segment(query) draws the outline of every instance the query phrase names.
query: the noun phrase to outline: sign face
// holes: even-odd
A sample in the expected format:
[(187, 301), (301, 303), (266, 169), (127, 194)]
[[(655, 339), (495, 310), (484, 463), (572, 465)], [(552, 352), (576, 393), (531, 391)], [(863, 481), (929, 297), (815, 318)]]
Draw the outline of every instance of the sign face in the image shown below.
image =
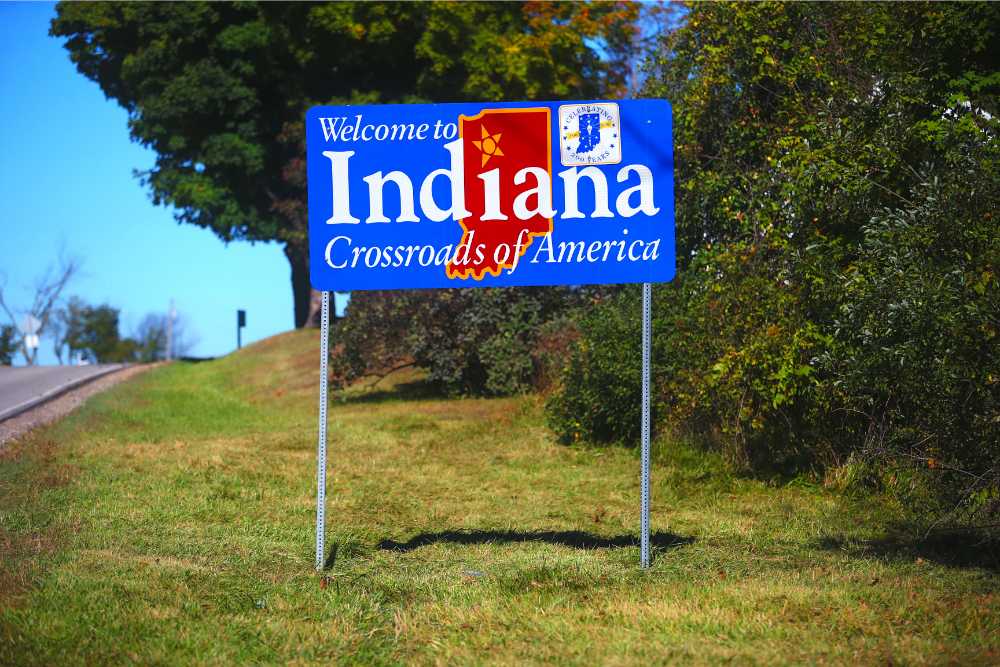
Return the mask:
[(40, 319), (31, 314), (29, 314), (24, 317), (22, 325), (22, 332), (28, 337), (37, 333), (41, 325)]
[(311, 285), (323, 291), (608, 283), (667, 282), (675, 273), (671, 107), (663, 100), (618, 101), (351, 106), (314, 107), (306, 116)]

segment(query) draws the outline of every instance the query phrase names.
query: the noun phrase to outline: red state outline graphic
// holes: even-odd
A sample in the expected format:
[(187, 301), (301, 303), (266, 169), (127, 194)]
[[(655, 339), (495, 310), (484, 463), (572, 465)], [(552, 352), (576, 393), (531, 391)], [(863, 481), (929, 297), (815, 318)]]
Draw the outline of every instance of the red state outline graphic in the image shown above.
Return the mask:
[[(544, 112), (546, 117), (547, 137), (546, 157), (547, 161), (546, 170), (549, 175), (550, 202), (552, 198), (552, 147), (551, 124), (551, 110), (547, 107), (530, 107), (522, 108), (485, 109), (473, 116), (467, 116), (460, 114), (458, 118), (459, 138), (464, 140), (464, 122), (477, 120), (489, 113), (507, 113)], [(451, 263), (446, 264), (446, 274), (449, 279), (468, 279), (470, 275), (475, 280), (480, 281), (488, 274), (498, 278), (504, 269), (514, 269), (513, 259), (494, 268), (485, 266), (478, 270), (474, 267), (457, 268)], [(518, 254), (517, 259), (524, 256), (531, 245), (534, 237), (544, 236), (551, 233), (554, 228), (554, 218), (547, 218), (549, 223), (547, 232), (529, 232), (527, 242)], [(462, 228), (463, 234), (458, 247), (465, 243), (469, 235), (469, 231), (465, 224), (466, 218), (458, 220)], [(463, 167), (465, 157), (463, 149)]]

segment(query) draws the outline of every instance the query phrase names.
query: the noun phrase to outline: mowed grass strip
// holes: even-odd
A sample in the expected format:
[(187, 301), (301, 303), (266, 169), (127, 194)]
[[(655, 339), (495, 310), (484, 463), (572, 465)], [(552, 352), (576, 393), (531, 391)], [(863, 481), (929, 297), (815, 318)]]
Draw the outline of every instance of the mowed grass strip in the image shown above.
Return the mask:
[(328, 520), (329, 568), (322, 576), (313, 571), (317, 357), (317, 333), (295, 331), (217, 361), (158, 368), (99, 396), (64, 421), (35, 432), (0, 454), (0, 664), (224, 664), (228, 663), (471, 664), (809, 663), (996, 664), (1000, 659), (1000, 604), (996, 559), (973, 544), (960, 552), (883, 538), (897, 514), (877, 499), (849, 499), (804, 482), (777, 486), (731, 477), (714, 458), (669, 442), (656, 442), (653, 481), (654, 567), (638, 570), (638, 459), (632, 450), (558, 446), (544, 428), (539, 399), (445, 399), (433, 396), (415, 372), (401, 372), (372, 388), (358, 385), (332, 402)]

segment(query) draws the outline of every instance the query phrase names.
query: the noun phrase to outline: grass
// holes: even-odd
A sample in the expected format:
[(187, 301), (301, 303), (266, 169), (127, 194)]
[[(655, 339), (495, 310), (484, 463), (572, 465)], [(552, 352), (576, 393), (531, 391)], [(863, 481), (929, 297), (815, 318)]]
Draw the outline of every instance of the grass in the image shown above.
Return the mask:
[(877, 499), (850, 499), (805, 482), (778, 485), (731, 477), (717, 460), (670, 442), (656, 442), (653, 486), (654, 564), (647, 572), (637, 568), (638, 460), (632, 450), (559, 447), (545, 430), (538, 398), (445, 400), (430, 393), (414, 372), (402, 372), (370, 390), (358, 386), (336, 397), (332, 406), (328, 518), (329, 570), (313, 572), (317, 347), (315, 331), (279, 336), (218, 361), (161, 367), (111, 390), (61, 422), (35, 432), (0, 455), (0, 664), (221, 664), (225, 663), (496, 664), (784, 663), (995, 664), (1000, 660), (1000, 602), (996, 556), (969, 545), (923, 543), (890, 533), (897, 512)]

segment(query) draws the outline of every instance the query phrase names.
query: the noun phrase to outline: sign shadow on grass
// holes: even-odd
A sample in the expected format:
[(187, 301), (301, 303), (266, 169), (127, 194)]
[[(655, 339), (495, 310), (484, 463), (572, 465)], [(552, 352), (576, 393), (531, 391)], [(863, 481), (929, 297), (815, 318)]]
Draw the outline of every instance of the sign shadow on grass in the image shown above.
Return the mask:
[[(400, 552), (409, 552), (421, 547), (439, 543), (449, 543), (465, 545), (538, 542), (589, 550), (593, 549), (635, 547), (639, 546), (639, 539), (637, 535), (620, 535), (611, 537), (601, 536), (582, 531), (526, 531), (504, 530), (472, 530), (467, 531), (449, 530), (445, 531), (419, 534), (405, 542), (398, 542), (387, 538), (379, 543), (377, 549)], [(656, 532), (651, 535), (651, 546), (658, 551), (679, 547), (693, 543), (695, 538), (682, 536), (667, 532)]]
[(377, 383), (370, 383), (361, 393), (346, 394), (342, 392), (334, 395), (336, 402), (344, 404), (352, 404), (383, 403), (393, 401), (440, 399), (448, 397), (439, 385), (422, 379), (408, 382), (401, 382), (389, 387), (376, 389)]

